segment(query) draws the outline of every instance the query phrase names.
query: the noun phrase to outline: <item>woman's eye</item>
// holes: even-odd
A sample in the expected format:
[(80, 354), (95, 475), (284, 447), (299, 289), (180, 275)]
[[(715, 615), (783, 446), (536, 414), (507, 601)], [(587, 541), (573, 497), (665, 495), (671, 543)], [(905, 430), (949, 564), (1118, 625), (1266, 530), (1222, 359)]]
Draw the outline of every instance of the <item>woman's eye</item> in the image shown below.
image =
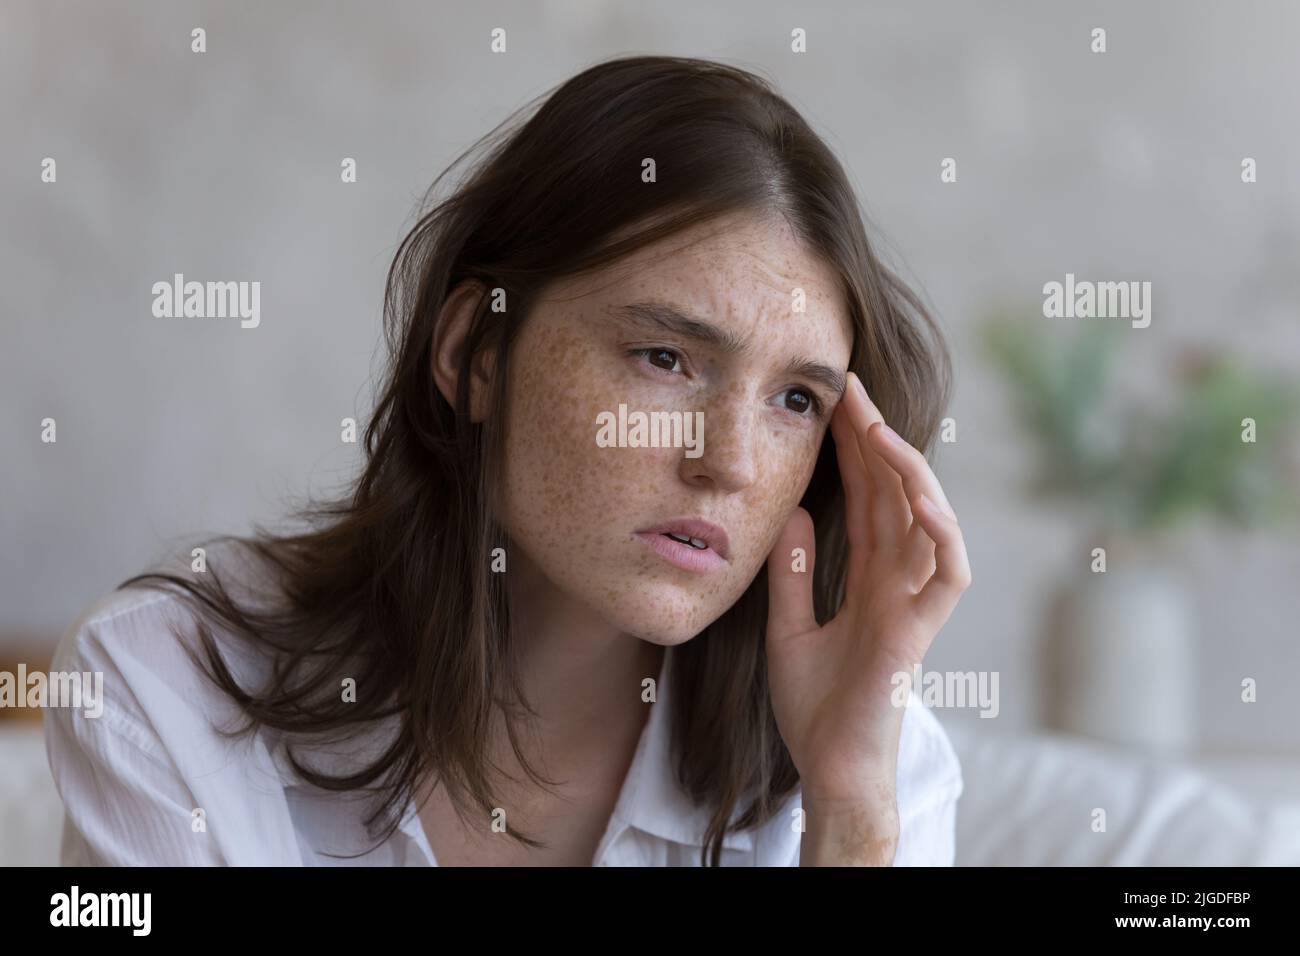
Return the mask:
[(793, 404), (787, 404), (786, 407), (800, 415), (812, 417), (820, 414), (821, 403), (813, 394), (801, 389), (792, 389), (784, 393), (792, 399)]
[(657, 368), (669, 372), (677, 371), (678, 358), (677, 353), (670, 350), (657, 348), (634, 349), (633, 354), (643, 357)]
[[(791, 388), (784, 393), (787, 397), (786, 408), (802, 417), (816, 418), (821, 416), (823, 407), (821, 400), (812, 392), (802, 388)], [(657, 369), (669, 374), (680, 372), (680, 355), (673, 350), (653, 347), (630, 350), (629, 354), (643, 359)]]

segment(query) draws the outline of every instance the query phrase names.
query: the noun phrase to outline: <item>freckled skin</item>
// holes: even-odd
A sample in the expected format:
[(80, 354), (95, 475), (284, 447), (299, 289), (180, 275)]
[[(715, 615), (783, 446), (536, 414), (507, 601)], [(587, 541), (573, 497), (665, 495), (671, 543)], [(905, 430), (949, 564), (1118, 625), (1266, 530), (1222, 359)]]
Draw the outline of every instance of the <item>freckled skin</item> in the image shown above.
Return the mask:
[[(599, 273), (554, 283), (529, 317), (512, 351), (507, 416), (504, 521), (513, 541), (514, 561), (523, 557), (570, 600), (580, 602), (616, 629), (656, 644), (675, 645), (690, 639), (734, 604), (756, 576), (811, 477), (837, 395), (816, 383), (780, 372), (791, 357), (806, 357), (844, 371), (851, 351), (852, 329), (836, 274), (779, 220), (742, 215), (704, 224), (645, 248)], [(703, 456), (688, 459), (683, 448), (601, 448), (596, 443), (598, 414), (617, 411), (621, 402), (631, 411), (704, 412)], [(715, 571), (693, 572), (670, 565), (633, 534), (672, 517), (700, 515), (728, 530), (731, 563)], [(753, 350), (745, 356), (723, 356), (701, 343), (666, 333), (625, 328), (606, 313), (609, 308), (648, 300), (665, 301), (746, 338)], [(627, 354), (635, 348), (669, 349), (679, 360), (674, 371), (654, 365), (651, 356)], [(826, 405), (822, 417), (792, 394), (816, 395)], [(792, 289), (806, 291), (806, 312), (792, 312)]]

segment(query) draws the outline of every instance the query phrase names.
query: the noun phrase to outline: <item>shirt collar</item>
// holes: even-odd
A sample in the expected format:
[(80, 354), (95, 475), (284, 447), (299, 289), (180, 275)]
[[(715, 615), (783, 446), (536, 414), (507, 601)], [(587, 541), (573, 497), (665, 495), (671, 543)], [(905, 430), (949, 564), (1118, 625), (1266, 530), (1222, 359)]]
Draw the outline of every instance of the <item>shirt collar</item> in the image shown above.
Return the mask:
[[(705, 847), (705, 836), (711, 815), (710, 808), (696, 805), (689, 795), (678, 785), (672, 751), (671, 718), (674, 647), (668, 646), (665, 650), (649, 714), (612, 814), (612, 819), (664, 840), (691, 847)], [(299, 758), (311, 768), (335, 775), (355, 771), (389, 742), (389, 735), (396, 732), (398, 718), (394, 715), (340, 748), (311, 747), (308, 753), (295, 746)], [(752, 830), (730, 830), (723, 836), (722, 847), (749, 852), (755, 848)], [(285, 786), (302, 786), (286, 760), (281, 747), (273, 747), (273, 755)], [(420, 826), (414, 802), (409, 803), (398, 826), (409, 835)], [(733, 815), (733, 820), (744, 810), (739, 805)]]
[[(673, 759), (671, 727), (673, 647), (669, 646), (665, 650), (650, 712), (613, 813), (614, 817), (642, 831), (669, 841), (688, 846), (703, 847), (711, 813), (710, 808), (696, 805), (687, 793), (677, 784), (676, 764)], [(750, 830), (729, 830), (721, 841), (724, 848), (753, 851), (754, 837)], [(744, 808), (737, 808), (734, 819)]]

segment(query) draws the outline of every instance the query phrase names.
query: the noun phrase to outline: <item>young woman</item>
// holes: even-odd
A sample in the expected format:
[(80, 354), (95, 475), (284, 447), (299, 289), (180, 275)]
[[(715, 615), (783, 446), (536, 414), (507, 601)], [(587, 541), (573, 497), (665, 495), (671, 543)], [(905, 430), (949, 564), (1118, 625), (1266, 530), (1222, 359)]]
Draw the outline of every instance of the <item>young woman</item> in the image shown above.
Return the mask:
[(682, 58), (636, 57), (603, 62), (564, 83), (519, 127), (488, 137), (486, 153), (448, 196), (434, 203), (398, 248), (385, 296), (390, 365), (365, 436), (365, 467), (345, 500), (302, 508), (296, 532), (219, 538), (167, 569), (130, 579), (80, 618), (59, 647), (55, 668), (105, 673), (104, 716), (47, 710), (49, 759), (67, 810), (63, 857), (66, 863), (725, 865), (951, 864), (960, 770), (946, 735), (906, 684), (971, 578), (958, 521), (924, 457), (948, 396), (948, 359), (935, 325), (916, 298), (874, 255), (843, 168), (797, 113), (760, 78), (722, 64)]

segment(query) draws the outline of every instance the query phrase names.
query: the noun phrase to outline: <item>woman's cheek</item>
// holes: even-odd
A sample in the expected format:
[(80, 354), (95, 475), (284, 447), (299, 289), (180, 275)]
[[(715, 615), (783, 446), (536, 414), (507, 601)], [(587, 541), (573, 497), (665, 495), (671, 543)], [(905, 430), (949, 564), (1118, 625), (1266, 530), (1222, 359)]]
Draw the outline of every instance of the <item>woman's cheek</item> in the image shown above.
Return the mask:
[(756, 481), (746, 508), (754, 518), (758, 544), (749, 561), (755, 570), (766, 560), (790, 513), (802, 498), (815, 469), (817, 452), (820, 447), (821, 429), (802, 429), (797, 435), (792, 429), (775, 435), (765, 454), (765, 467), (760, 472), (760, 480)]
[[(531, 353), (544, 361), (522, 370), (512, 398), (511, 423), (507, 451), (507, 474), (516, 520), (532, 525), (543, 523), (573, 542), (573, 535), (589, 534), (601, 521), (624, 513), (633, 494), (645, 495), (651, 449), (601, 448), (597, 441), (601, 412), (617, 413), (618, 405), (642, 398), (621, 376), (612, 376), (610, 369), (589, 361), (589, 355), (584, 348), (559, 342)], [(565, 354), (564, 363), (559, 367), (545, 357), (550, 350)], [(540, 375), (534, 370), (563, 367), (563, 374)]]
[(512, 426), (507, 455), (509, 482), (517, 501), (526, 502), (539, 509), (548, 507), (554, 510), (551, 521), (559, 524), (591, 490), (594, 441), (588, 441), (585, 409), (572, 393), (540, 391), (520, 396), (516, 428)]

